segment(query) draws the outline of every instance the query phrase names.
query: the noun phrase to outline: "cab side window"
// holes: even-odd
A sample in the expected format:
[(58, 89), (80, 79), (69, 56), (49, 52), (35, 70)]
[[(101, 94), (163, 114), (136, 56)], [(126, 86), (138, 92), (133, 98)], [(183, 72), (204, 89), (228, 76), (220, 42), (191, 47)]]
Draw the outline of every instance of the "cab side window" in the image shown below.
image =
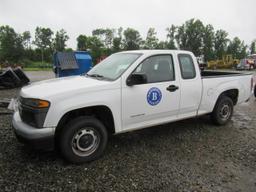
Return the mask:
[(196, 73), (192, 57), (190, 55), (186, 54), (179, 54), (178, 56), (179, 62), (181, 73), (183, 79), (192, 79), (196, 77)]
[(171, 81), (175, 80), (175, 76), (172, 57), (171, 55), (159, 55), (157, 56), (152, 56), (143, 61), (136, 69), (134, 73), (142, 73), (146, 75), (147, 77), (147, 83), (154, 83), (158, 82)]

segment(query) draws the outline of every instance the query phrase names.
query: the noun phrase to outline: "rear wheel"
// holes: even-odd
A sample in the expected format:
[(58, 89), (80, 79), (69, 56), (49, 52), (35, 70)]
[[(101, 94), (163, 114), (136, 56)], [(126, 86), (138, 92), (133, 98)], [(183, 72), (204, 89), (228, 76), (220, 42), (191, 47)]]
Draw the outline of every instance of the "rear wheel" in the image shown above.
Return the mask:
[(97, 119), (93, 117), (78, 117), (68, 123), (62, 131), (60, 135), (59, 142), (59, 147), (62, 155), (69, 161), (73, 163), (79, 163), (88, 162), (97, 159), (103, 152), (106, 146), (108, 137), (106, 129), (104, 125)]
[(221, 96), (218, 100), (216, 104), (212, 113), (211, 114), (211, 118), (214, 124), (219, 125), (224, 125), (229, 122), (232, 116), (233, 112), (233, 102), (229, 97), (225, 96)]

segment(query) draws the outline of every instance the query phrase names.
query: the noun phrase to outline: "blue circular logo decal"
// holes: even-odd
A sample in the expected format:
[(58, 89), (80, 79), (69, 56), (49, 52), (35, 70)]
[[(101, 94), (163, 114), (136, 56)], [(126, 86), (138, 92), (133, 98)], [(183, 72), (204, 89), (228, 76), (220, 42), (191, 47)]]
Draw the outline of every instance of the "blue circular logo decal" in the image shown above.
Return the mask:
[(162, 94), (160, 90), (161, 89), (159, 89), (155, 87), (154, 87), (150, 89), (147, 94), (147, 102), (151, 105), (153, 106), (158, 104), (161, 100), (162, 96)]

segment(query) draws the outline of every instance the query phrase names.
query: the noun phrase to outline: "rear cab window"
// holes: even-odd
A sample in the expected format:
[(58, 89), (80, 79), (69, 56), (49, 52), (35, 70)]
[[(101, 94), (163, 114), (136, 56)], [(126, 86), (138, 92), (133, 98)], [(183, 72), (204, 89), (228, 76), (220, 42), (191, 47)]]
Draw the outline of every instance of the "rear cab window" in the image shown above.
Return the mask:
[(192, 79), (196, 77), (196, 73), (194, 63), (192, 57), (188, 54), (178, 54), (179, 66), (180, 66), (181, 74), (182, 78), (185, 79)]

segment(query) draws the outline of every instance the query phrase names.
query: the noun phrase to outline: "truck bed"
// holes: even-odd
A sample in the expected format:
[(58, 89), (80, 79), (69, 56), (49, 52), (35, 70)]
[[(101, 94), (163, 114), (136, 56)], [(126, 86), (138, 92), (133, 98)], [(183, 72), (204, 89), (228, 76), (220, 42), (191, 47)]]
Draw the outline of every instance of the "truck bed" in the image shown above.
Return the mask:
[(201, 71), (201, 77), (204, 78), (212, 78), (225, 77), (236, 76), (251, 75), (250, 73), (246, 73), (232, 72), (224, 71), (204, 70), (205, 71)]
[(212, 111), (218, 98), (220, 94), (227, 90), (237, 90), (238, 92), (238, 97), (236, 102), (235, 100), (235, 104), (238, 104), (248, 100), (251, 94), (251, 79), (252, 75), (248, 73), (242, 73), (230, 71), (213, 71), (207, 70), (201, 72), (202, 83), (203, 85), (202, 100), (199, 109), (198, 114), (204, 114)]

